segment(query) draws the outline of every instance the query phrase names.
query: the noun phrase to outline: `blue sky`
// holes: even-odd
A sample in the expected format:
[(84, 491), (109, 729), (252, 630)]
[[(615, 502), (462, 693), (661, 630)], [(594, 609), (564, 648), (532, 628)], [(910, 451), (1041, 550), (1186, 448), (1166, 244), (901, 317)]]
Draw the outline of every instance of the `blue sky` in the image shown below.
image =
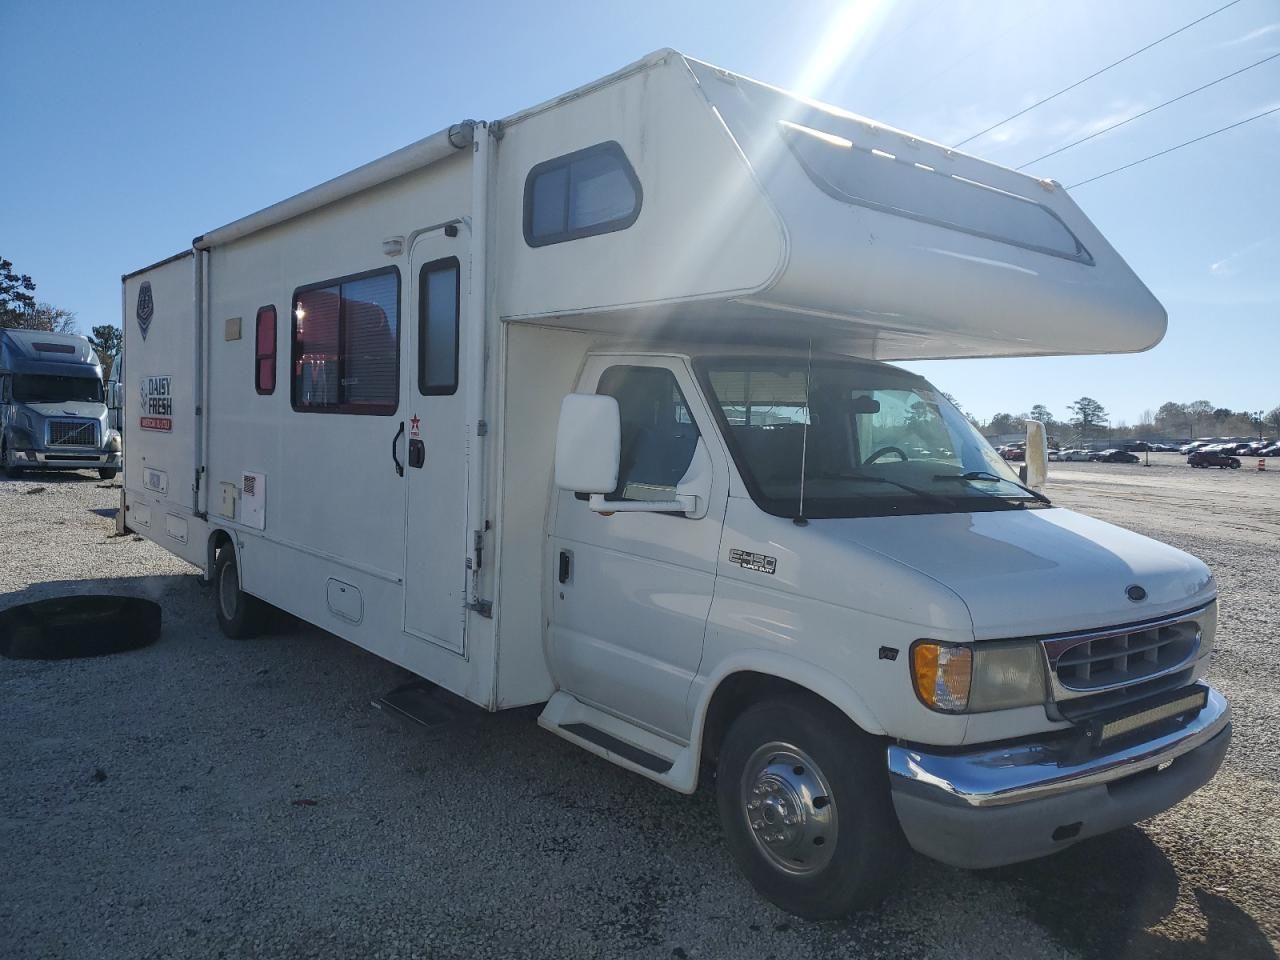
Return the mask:
[[(78, 312), (82, 327), (119, 319), (119, 275), (184, 248), (193, 237), (466, 117), (494, 119), (571, 88), (664, 45), (943, 142), (954, 143), (1209, 11), (1226, 0), (1085, 0), (1072, 4), (1010, 0), (779, 4), (774, 0), (559, 3), (297, 2), (213, 4), (4, 0), (0, 5), (0, 90), (4, 90), (4, 146), (0, 150), (0, 252), (37, 281), (39, 297)], [(1167, 400), (1205, 399), (1235, 409), (1269, 409), (1280, 403), (1280, 113), (1073, 191), (1078, 202), (1164, 303), (1170, 314), (1169, 335), (1154, 351), (1138, 356), (931, 362), (914, 365), (981, 418), (1044, 403), (1058, 416), (1082, 393), (1102, 401), (1116, 421), (1132, 421)], [(977, 155), (1013, 166), (1280, 50), (1280, 2), (1241, 0), (1229, 9), (1070, 93), (965, 146)], [(1280, 104), (1280, 59), (1028, 169), (1069, 184)]]

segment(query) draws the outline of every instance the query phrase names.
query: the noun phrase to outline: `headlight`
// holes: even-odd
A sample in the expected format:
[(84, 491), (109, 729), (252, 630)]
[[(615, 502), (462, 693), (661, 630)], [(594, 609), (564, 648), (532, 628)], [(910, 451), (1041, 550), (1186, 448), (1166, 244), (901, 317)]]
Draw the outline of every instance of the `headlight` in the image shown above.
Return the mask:
[(110, 431), (107, 440), (106, 449), (110, 452), (120, 452), (122, 448), (121, 435), (115, 431)]
[(1214, 644), (1218, 619), (1218, 602), (1216, 597), (1198, 618), (1198, 622), (1201, 634), (1198, 657), (1203, 657), (1208, 655)]
[(985, 712), (1043, 703), (1046, 696), (1043, 654), (1035, 641), (997, 641), (967, 645), (951, 645), (929, 640), (919, 640), (911, 648), (912, 679), (917, 696), (929, 708), (946, 713)]

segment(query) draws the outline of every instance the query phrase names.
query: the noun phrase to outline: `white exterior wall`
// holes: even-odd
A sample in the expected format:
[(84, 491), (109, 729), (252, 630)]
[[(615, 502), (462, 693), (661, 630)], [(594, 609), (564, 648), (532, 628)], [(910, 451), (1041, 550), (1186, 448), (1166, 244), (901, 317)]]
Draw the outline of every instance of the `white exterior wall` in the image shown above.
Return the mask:
[[(210, 251), (209, 453), (207, 475), (209, 525), (235, 537), (245, 589), (267, 601), (424, 676), (477, 703), (491, 706), (494, 694), (492, 621), (467, 613), (467, 647), (465, 657), (404, 632), (404, 590), (415, 586), (405, 569), (407, 479), (396, 475), (390, 449), (399, 424), (411, 416), (402, 396), (416, 383), (417, 363), (409, 348), (409, 327), (417, 318), (415, 265), (409, 263), (410, 242), (396, 258), (384, 255), (381, 242), (451, 219), (469, 217), (472, 192), (470, 150), (422, 170)], [(292, 296), (295, 288), (392, 266), (400, 270), (400, 397), (395, 415), (382, 416), (294, 411), (291, 401)], [(220, 483), (240, 484), (246, 471), (266, 477), (265, 527), (260, 531), (220, 515)], [(255, 392), (255, 318), (259, 307), (274, 304), (277, 312), (277, 382), (273, 395)], [(331, 610), (326, 593), (331, 577), (358, 589), (364, 614), (357, 624)], [(459, 258), (470, 258), (470, 230), (463, 228), (456, 242)], [(241, 338), (225, 340), (226, 320), (241, 317)], [(438, 545), (456, 554), (461, 572), (465, 543)], [(459, 472), (466, 469), (464, 452), (440, 451), (453, 459)], [(401, 439), (399, 459), (404, 462), (407, 448)]]
[[(702, 300), (721, 300), (762, 290), (773, 281), (786, 262), (786, 240), (782, 226), (733, 141), (700, 94), (682, 57), (673, 53), (657, 64), (622, 76), (585, 93), (504, 121), (497, 153), (499, 174), (495, 187), (495, 250), (503, 280), (496, 292), (502, 318), (555, 318), (554, 323), (574, 322), (567, 315), (604, 312), (587, 323), (620, 331), (628, 322), (608, 315), (642, 306), (651, 308)], [(534, 164), (612, 139), (622, 146), (642, 186), (643, 198), (638, 220), (626, 230), (534, 248), (525, 243), (522, 226), (525, 179)], [(629, 332), (644, 334), (644, 324)]]
[[(195, 515), (193, 490), (198, 442), (196, 344), (194, 308), (195, 259), (189, 253), (123, 279), (122, 316), (123, 345), (128, 355), (123, 385), (124, 485), (129, 503), (126, 521), (132, 529), (203, 569), (206, 563), (203, 526)], [(144, 429), (141, 424), (145, 415), (143, 388), (149, 378), (168, 377), (171, 407), (168, 429)], [(149, 284), (153, 312), (144, 338), (138, 316), (138, 300), (143, 284)]]

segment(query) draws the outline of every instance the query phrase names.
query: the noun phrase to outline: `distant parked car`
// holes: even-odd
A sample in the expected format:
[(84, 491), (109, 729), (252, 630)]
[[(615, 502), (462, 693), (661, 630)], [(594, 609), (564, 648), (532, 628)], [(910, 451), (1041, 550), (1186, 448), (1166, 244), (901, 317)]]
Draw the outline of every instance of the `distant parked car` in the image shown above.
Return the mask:
[(1238, 469), (1242, 462), (1235, 456), (1228, 452), (1220, 446), (1216, 446), (1194, 451), (1187, 456), (1187, 463), (1193, 467), (1207, 468), (1213, 466), (1223, 468)]
[(1145, 441), (1130, 441), (1123, 444), (1123, 449), (1130, 452), (1146, 452), (1155, 449), (1155, 446)]
[(1204, 447), (1209, 445), (1210, 441), (1196, 441), (1182, 446), (1179, 452), (1185, 454), (1189, 454)]
[(1052, 450), (1052, 449), (1048, 451), (1047, 457), (1049, 461), (1059, 461), (1061, 458), (1059, 450)]
[(1061, 451), (1060, 456), (1061, 460), (1066, 461), (1089, 461), (1089, 452), (1083, 449), (1075, 448)]
[(1280, 456), (1280, 441), (1276, 441), (1258, 451), (1258, 456), (1269, 457), (1276, 457)]
[(999, 451), (1001, 457), (1007, 461), (1022, 461), (1025, 457), (1025, 451), (1023, 447), (1010, 445), (1009, 446), (1001, 447)]
[(1108, 463), (1136, 463), (1141, 461), (1139, 457), (1127, 451), (1119, 449), (1111, 449), (1095, 453), (1091, 453), (1088, 458), (1090, 461)]

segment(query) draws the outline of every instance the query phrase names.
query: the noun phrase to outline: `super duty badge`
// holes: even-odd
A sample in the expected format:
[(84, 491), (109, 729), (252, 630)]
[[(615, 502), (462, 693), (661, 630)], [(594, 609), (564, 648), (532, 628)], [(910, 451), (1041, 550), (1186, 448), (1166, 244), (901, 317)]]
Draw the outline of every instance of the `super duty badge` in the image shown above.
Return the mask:
[(730, 550), (729, 559), (731, 563), (738, 565), (744, 569), (771, 575), (776, 574), (776, 558), (735, 548)]

